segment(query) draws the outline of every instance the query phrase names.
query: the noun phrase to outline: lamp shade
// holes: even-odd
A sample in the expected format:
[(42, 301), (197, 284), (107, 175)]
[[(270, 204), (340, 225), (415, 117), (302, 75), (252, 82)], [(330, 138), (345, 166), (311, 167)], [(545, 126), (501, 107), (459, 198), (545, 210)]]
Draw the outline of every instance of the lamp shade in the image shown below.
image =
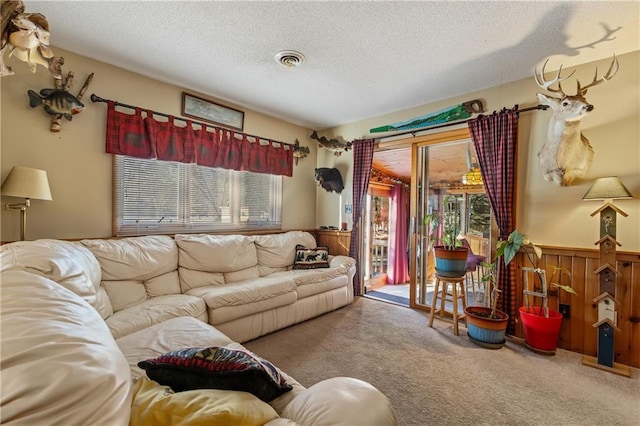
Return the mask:
[(2, 184), (0, 191), (2, 196), (8, 196), (33, 199), (46, 200), (52, 200), (51, 194), (46, 171), (26, 167), (14, 166)]
[(615, 177), (605, 177), (596, 179), (593, 184), (583, 197), (583, 200), (595, 200), (614, 199), (633, 198), (631, 194), (618, 177), (614, 176)]

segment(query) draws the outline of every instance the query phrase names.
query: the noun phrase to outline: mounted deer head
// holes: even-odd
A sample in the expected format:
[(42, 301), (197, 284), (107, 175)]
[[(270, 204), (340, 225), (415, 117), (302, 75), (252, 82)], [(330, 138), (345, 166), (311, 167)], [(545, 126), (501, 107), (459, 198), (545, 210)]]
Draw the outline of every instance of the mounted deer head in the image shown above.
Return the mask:
[[(567, 95), (561, 87), (561, 83), (573, 75), (575, 71), (565, 77), (561, 77), (562, 67), (561, 65), (555, 77), (549, 81), (545, 80), (544, 75), (548, 59), (545, 62), (539, 75), (536, 68), (535, 79), (538, 86), (552, 94), (548, 95), (537, 93), (537, 99), (540, 104), (549, 106), (553, 111), (553, 115), (549, 123), (546, 142), (538, 154), (539, 163), (546, 181), (552, 181), (561, 186), (568, 186), (577, 178), (583, 177), (590, 166), (593, 158), (593, 149), (586, 138), (580, 132), (580, 120), (595, 108), (585, 98), (588, 89), (609, 80), (614, 77), (620, 67), (614, 54), (610, 67), (606, 74), (599, 78), (597, 68), (592, 82), (583, 87), (577, 79), (577, 91), (575, 95)], [(557, 89), (550, 87), (557, 83)]]

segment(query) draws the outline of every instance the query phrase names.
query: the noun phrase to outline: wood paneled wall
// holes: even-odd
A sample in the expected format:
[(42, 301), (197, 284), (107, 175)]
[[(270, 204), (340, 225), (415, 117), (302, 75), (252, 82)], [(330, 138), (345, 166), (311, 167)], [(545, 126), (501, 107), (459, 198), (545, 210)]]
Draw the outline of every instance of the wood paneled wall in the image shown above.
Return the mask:
[[(546, 270), (549, 276), (552, 271), (551, 265), (568, 268), (572, 275), (571, 285), (578, 294), (574, 295), (552, 288), (549, 300), (549, 308), (558, 311), (560, 303), (570, 305), (570, 318), (563, 319), (558, 347), (593, 356), (597, 355), (597, 329), (592, 326), (597, 320), (597, 306), (593, 301), (599, 294), (599, 277), (593, 272), (601, 266), (598, 251), (594, 250), (550, 247), (543, 247), (543, 256), (538, 266)], [(621, 303), (617, 307), (617, 325), (620, 330), (614, 334), (615, 354), (615, 362), (640, 368), (640, 253), (617, 252), (615, 268), (621, 273), (617, 280), (615, 298)], [(523, 276), (521, 268), (530, 266), (525, 254), (520, 252), (515, 260), (517, 268), (517, 286), (516, 291), (518, 306), (523, 306)], [(518, 317), (516, 336), (525, 337)], [(567, 278), (563, 276), (561, 284), (568, 284)]]
[(331, 255), (343, 255), (348, 256), (349, 251), (351, 231), (329, 230), (316, 230), (316, 239), (318, 246), (327, 246)]

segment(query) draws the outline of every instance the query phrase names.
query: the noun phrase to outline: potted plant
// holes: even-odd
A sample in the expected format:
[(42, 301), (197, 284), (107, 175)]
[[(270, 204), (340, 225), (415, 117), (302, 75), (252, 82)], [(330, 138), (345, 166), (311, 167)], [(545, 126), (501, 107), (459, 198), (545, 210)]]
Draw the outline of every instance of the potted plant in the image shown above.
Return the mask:
[(461, 246), (457, 238), (460, 231), (460, 205), (456, 198), (452, 196), (446, 196), (443, 201), (442, 212), (440, 216), (440, 222), (442, 225), (442, 232), (441, 244), (434, 246), (435, 262), (436, 274), (446, 277), (460, 277), (465, 275), (468, 249)]
[[(534, 244), (523, 234), (516, 230), (509, 235), (508, 240), (500, 240), (497, 244), (496, 256), (493, 263), (483, 263), (485, 273), (482, 279), (488, 292), (488, 307), (480, 306), (470, 306), (466, 309), (468, 334), (471, 340), (484, 346), (497, 348), (502, 346), (509, 316), (496, 308), (500, 291), (497, 286), (498, 280), (498, 261), (502, 257), (505, 266), (509, 265), (520, 249), (524, 251), (531, 265), (535, 267), (530, 269), (540, 282), (542, 286), (546, 286), (546, 272), (536, 267), (532, 254), (538, 258), (542, 257), (542, 249)], [(538, 348), (542, 342), (542, 347), (549, 347), (549, 342), (553, 342), (553, 348), (548, 350), (555, 350), (562, 317), (560, 313), (545, 308), (541, 299), (541, 305), (536, 307), (521, 307), (519, 311), (525, 333), (527, 346), (535, 350), (542, 351), (547, 349)], [(553, 270), (550, 286), (575, 294), (570, 285), (562, 285), (553, 281), (554, 277), (571, 273), (565, 268), (550, 266)]]
[[(519, 248), (513, 252), (513, 247), (509, 248), (508, 256), (512, 259), (521, 246), (531, 266), (522, 270), (526, 274), (532, 274), (539, 285), (538, 289), (529, 290), (528, 285), (523, 287), (525, 306), (519, 307), (519, 313), (525, 336), (525, 344), (529, 349), (542, 354), (551, 355), (555, 353), (563, 316), (560, 312), (549, 309), (547, 305), (547, 282), (546, 271), (536, 267), (534, 255), (539, 259), (542, 254), (541, 248), (532, 243), (521, 233), (514, 231), (509, 239), (513, 241), (513, 246), (519, 244)], [(577, 294), (570, 284), (572, 274), (565, 268), (551, 265), (552, 272), (550, 276), (548, 285), (573, 294)], [(539, 300), (539, 306), (530, 306), (528, 302), (529, 295)], [(564, 285), (554, 279), (562, 280), (562, 276), (568, 276), (569, 285)], [(527, 278), (524, 283), (529, 283)], [(505, 252), (505, 260), (507, 255)]]

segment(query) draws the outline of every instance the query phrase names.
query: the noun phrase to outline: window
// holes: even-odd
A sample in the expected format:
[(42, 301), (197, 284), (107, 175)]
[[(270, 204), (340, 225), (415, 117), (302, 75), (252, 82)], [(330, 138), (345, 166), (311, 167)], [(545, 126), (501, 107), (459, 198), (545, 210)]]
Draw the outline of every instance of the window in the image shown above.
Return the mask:
[(206, 167), (191, 164), (135, 158), (115, 155), (114, 225), (116, 235), (154, 234), (269, 229), (281, 229), (282, 177), (273, 175)]

